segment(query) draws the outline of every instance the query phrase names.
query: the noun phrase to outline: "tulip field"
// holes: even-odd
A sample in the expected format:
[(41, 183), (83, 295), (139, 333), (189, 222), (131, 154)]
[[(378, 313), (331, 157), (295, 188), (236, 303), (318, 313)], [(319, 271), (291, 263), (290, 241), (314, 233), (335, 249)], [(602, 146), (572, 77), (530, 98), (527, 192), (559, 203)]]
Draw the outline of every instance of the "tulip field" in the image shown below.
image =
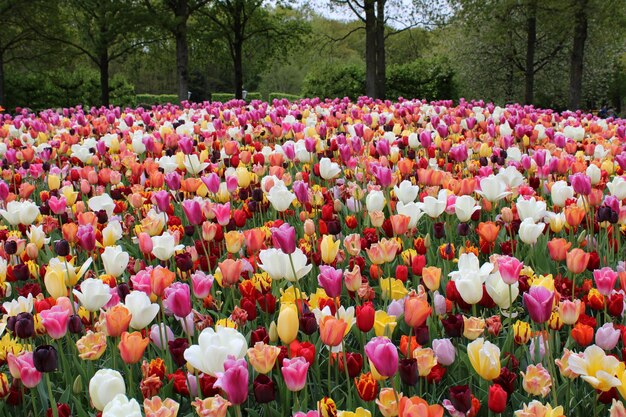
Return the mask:
[(0, 115), (0, 298), (0, 415), (68, 417), (173, 417), (177, 416), (328, 417), (626, 416), (626, 251), (626, 121), (577, 112), (559, 112), (520, 105), (502, 107), (480, 101), (384, 101), (362, 98), (357, 101), (312, 99), (166, 105), (149, 108), (71, 108)]

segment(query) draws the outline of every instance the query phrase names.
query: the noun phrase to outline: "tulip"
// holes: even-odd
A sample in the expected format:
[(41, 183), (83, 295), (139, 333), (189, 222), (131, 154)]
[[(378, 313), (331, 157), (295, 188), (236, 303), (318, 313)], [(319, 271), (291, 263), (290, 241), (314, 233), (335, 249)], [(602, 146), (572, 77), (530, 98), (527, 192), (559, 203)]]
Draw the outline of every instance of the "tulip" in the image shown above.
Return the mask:
[(151, 303), (150, 298), (143, 291), (133, 291), (127, 296), (124, 304), (131, 316), (130, 327), (139, 330), (144, 328), (152, 322), (158, 313), (160, 308), (158, 304)]
[(54, 372), (58, 367), (58, 354), (56, 350), (53, 346), (49, 345), (42, 345), (37, 347), (33, 353), (33, 364), (36, 370), (43, 373)]
[(502, 269), (498, 269), (500, 270), (494, 274), (490, 274), (485, 282), (485, 287), (489, 295), (496, 304), (502, 309), (509, 309), (512, 302), (516, 299), (519, 294), (519, 284), (516, 279), (514, 284), (507, 284), (502, 277), (501, 274)]
[(89, 209), (95, 212), (102, 210), (106, 211), (108, 218), (112, 217), (115, 209), (115, 203), (109, 194), (104, 193), (104, 194), (90, 198), (88, 202)]
[(238, 359), (245, 357), (247, 344), (245, 337), (235, 329), (227, 327), (218, 326), (216, 330), (212, 328), (205, 328), (199, 335), (197, 345), (193, 345), (186, 349), (184, 353), (184, 357), (190, 365), (202, 372), (215, 377), (219, 372), (224, 372), (224, 363), (229, 355), (234, 355)]
[(431, 372), (433, 368), (437, 365), (437, 360), (435, 354), (433, 350), (429, 348), (421, 348), (419, 347), (412, 352), (412, 357), (416, 359), (417, 361), (418, 372), (419, 376), (424, 377), (428, 376)]
[[(323, 264), (320, 268), (320, 273), (318, 276), (318, 283), (325, 291), (328, 296), (332, 298), (338, 297), (341, 295), (342, 287), (342, 277), (343, 273), (342, 270), (331, 267)], [(360, 288), (360, 281), (359, 286)]]
[(256, 402), (260, 404), (265, 404), (271, 402), (275, 400), (275, 386), (274, 382), (270, 378), (265, 375), (261, 374), (256, 377), (253, 382), (253, 390)]
[(569, 271), (575, 274), (579, 274), (586, 270), (591, 255), (578, 248), (574, 248), (569, 253), (568, 251), (566, 259), (567, 267)]
[(175, 273), (164, 267), (158, 266), (150, 271), (149, 277), (150, 285), (149, 291), (159, 297), (163, 297), (165, 289), (172, 284), (175, 278)]
[(494, 384), (489, 387), (488, 398), (488, 407), (490, 411), (496, 414), (502, 413), (505, 411), (508, 399), (508, 393), (498, 384)]
[(343, 340), (344, 335), (346, 332), (348, 325), (344, 320), (338, 319), (333, 316), (329, 315), (324, 317), (319, 321), (320, 334), (320, 338), (325, 345), (333, 347), (341, 344)]
[(229, 356), (224, 363), (224, 373), (219, 373), (218, 379), (215, 381), (214, 386), (223, 390), (227, 395), (229, 401), (233, 404), (238, 405), (244, 403), (248, 396), (248, 377), (249, 377), (247, 365), (244, 359), (236, 359), (235, 356), (229, 355)]
[(564, 324), (571, 325), (575, 324), (578, 320), (580, 312), (581, 300), (577, 299), (573, 301), (566, 300), (562, 300), (559, 305), (559, 313), (560, 317)]
[(155, 396), (150, 399), (145, 398), (143, 403), (144, 411), (147, 417), (176, 417), (178, 414), (180, 404), (170, 398), (166, 398), (163, 402), (158, 396)]
[(0, 215), (10, 224), (14, 226), (20, 224), (27, 225), (27, 226), (32, 224), (40, 214), (39, 207), (34, 203), (30, 201), (19, 202), (14, 200), (9, 202), (6, 206), (6, 210), (0, 208)]
[(612, 323), (605, 323), (604, 325), (597, 329), (595, 339), (596, 345), (605, 350), (605, 351), (609, 351), (615, 348), (621, 336), (620, 330), (616, 329)]
[(34, 388), (39, 384), (42, 378), (42, 373), (35, 368), (33, 361), (33, 352), (24, 352), (16, 356), (10, 351), (7, 356), (7, 359), (9, 370), (13, 378), (20, 379), (23, 385), (27, 388)]
[(391, 388), (385, 388), (380, 391), (379, 397), (375, 400), (381, 414), (385, 417), (389, 417), (398, 416), (399, 414), (398, 394)]
[(106, 336), (103, 332), (98, 332), (94, 333), (89, 329), (86, 334), (75, 343), (78, 350), (80, 358), (84, 360), (98, 360), (103, 354), (107, 347)]
[(520, 224), (519, 233), (519, 237), (524, 243), (534, 245), (537, 241), (538, 237), (542, 234), (545, 227), (544, 223), (535, 224), (531, 218), (527, 218)]
[(521, 372), (523, 378), (522, 385), (524, 389), (527, 393), (545, 398), (550, 393), (552, 385), (552, 380), (548, 371), (540, 364), (536, 365), (528, 365), (525, 372)]
[(335, 241), (331, 235), (324, 235), (321, 242), (320, 246), (320, 250), (322, 259), (324, 263), (330, 264), (334, 261), (338, 253), (340, 246), (340, 240)]
[(275, 185), (271, 189), (267, 195), (267, 198), (270, 202), (275, 210), (279, 212), (284, 212), (290, 207), (292, 202), (296, 199), (296, 196), (284, 186)]
[(499, 347), (482, 338), (478, 338), (467, 345), (467, 350), (471, 365), (478, 375), (489, 382), (500, 375), (500, 351)]
[(569, 369), (579, 375), (595, 389), (601, 391), (607, 391), (616, 386), (621, 386), (620, 380), (615, 376), (620, 368), (620, 363), (618, 359), (612, 356), (607, 356), (600, 346), (592, 345), (586, 348), (582, 357), (574, 355), (569, 357)]
[(206, 298), (210, 293), (214, 280), (213, 275), (208, 275), (201, 271), (197, 271), (191, 275), (192, 287), (193, 292), (194, 296), (200, 299)]
[(424, 324), (430, 315), (432, 310), (427, 301), (413, 294), (406, 298), (405, 297), (404, 306), (404, 319), (408, 326), (412, 328), (418, 327)]
[(47, 334), (54, 339), (60, 339), (67, 333), (69, 320), (71, 312), (70, 310), (66, 309), (59, 305), (57, 305), (40, 313), (41, 321), (42, 324), (46, 329)]
[(295, 229), (287, 223), (283, 223), (280, 227), (276, 228), (271, 228), (272, 236), (272, 240), (275, 247), (280, 249), (286, 254), (291, 254), (295, 252), (296, 248), (296, 238)]
[(481, 208), (476, 202), (474, 198), (468, 195), (464, 195), (457, 198), (454, 205), (455, 213), (460, 222), (464, 223), (469, 221), (472, 218), (473, 214)]
[(384, 377), (392, 377), (397, 372), (398, 366), (398, 354), (397, 347), (386, 337), (381, 337), (372, 338), (365, 346), (365, 352), (368, 358), (374, 366), (377, 372)]
[(153, 242), (152, 254), (158, 259), (162, 261), (169, 260), (173, 256), (176, 251), (184, 248), (184, 245), (176, 245), (176, 241), (175, 237), (168, 232), (164, 232), (161, 236), (152, 236), (152, 244)]
[(281, 351), (279, 347), (268, 345), (262, 342), (256, 342), (253, 348), (248, 348), (247, 353), (248, 359), (255, 371), (261, 374), (266, 374), (271, 371)]
[(550, 317), (552, 310), (554, 296), (554, 292), (550, 291), (544, 287), (540, 286), (534, 286), (523, 296), (524, 304), (532, 320), (540, 324), (546, 322)]
[(432, 347), (435, 353), (438, 363), (444, 366), (450, 366), (455, 361), (456, 355), (456, 350), (450, 339), (434, 339), (432, 342)]
[(368, 212), (382, 211), (385, 208), (386, 200), (382, 191), (374, 190), (369, 193), (366, 198), (366, 207)]
[(121, 246), (107, 246), (103, 252), (101, 257), (106, 273), (115, 277), (118, 277), (124, 273), (129, 262), (130, 257), (128, 253), (122, 250)]
[(309, 364), (304, 357), (296, 357), (292, 359), (283, 358), (283, 363), (281, 368), (281, 372), (286, 386), (289, 391), (296, 392), (302, 390), (306, 383), (306, 378)]
[(497, 263), (499, 272), (501, 277), (505, 284), (510, 285), (517, 284), (518, 282), (519, 276), (524, 264), (515, 257), (506, 256), (498, 257)]
[(598, 290), (602, 295), (607, 296), (610, 294), (614, 287), (618, 277), (618, 274), (609, 267), (605, 267), (601, 269), (597, 269), (593, 271), (593, 275), (596, 286)]
[(419, 192), (419, 186), (414, 186), (409, 180), (405, 180), (400, 183), (399, 187), (394, 185), (394, 193), (398, 199), (400, 201), (404, 204), (408, 204), (415, 201)]
[(563, 238), (554, 238), (547, 243), (550, 258), (553, 260), (558, 262), (566, 260), (568, 251), (571, 247), (572, 243)]
[(482, 284), (493, 269), (492, 263), (486, 263), (480, 266), (479, 261), (475, 254), (471, 253), (463, 253), (459, 258), (458, 265), (458, 271), (453, 271), (448, 275), (452, 278), (461, 297), (467, 304), (477, 304), (483, 297)]
[(125, 394), (117, 394), (111, 401), (107, 403), (102, 412), (102, 417), (142, 417), (142, 416), (139, 404), (134, 398), (129, 400)]
[(284, 278), (286, 274), (286, 268), (291, 266), (287, 264), (289, 261), (286, 254), (279, 249), (273, 248), (265, 249), (259, 252), (259, 257), (260, 263), (257, 265), (268, 274), (272, 280), (279, 280)]
[(198, 416), (225, 417), (227, 413), (228, 407), (232, 404), (223, 398), (219, 395), (215, 395), (215, 396), (203, 399), (204, 400), (197, 399), (192, 403)]
[(333, 162), (328, 158), (321, 158), (319, 165), (320, 175), (323, 179), (328, 180), (333, 179), (341, 173), (341, 169), (338, 164)]
[(480, 195), (490, 202), (495, 202), (505, 197), (512, 193), (506, 191), (506, 186), (504, 182), (499, 178), (493, 175), (491, 175), (480, 180), (480, 189), (475, 192)]
[(573, 198), (574, 194), (574, 189), (570, 186), (564, 181), (557, 181), (552, 185), (551, 190), (551, 198), (554, 205), (559, 207), (563, 207), (566, 205), (566, 201)]
[(88, 278), (81, 283), (81, 291), (73, 290), (73, 293), (78, 299), (84, 308), (92, 312), (98, 311), (108, 303), (112, 296), (110, 292), (110, 287), (101, 280), (99, 279)]
[(434, 219), (438, 218), (445, 210), (447, 205), (447, 191), (444, 189), (440, 190), (437, 198), (430, 196), (425, 197), (423, 203), (422, 209), (428, 216)]
[(622, 417), (626, 416), (626, 408), (622, 402), (614, 398), (613, 397), (611, 406), (609, 410), (609, 417)]
[(186, 217), (190, 225), (198, 225), (202, 223), (203, 219), (202, 209), (201, 204), (201, 200), (198, 198), (188, 200), (184, 200), (181, 204)]
[(298, 331), (299, 327), (298, 322), (298, 314), (296, 304), (287, 304), (282, 307), (280, 311), (277, 323), (277, 328), (278, 334), (282, 343), (287, 345), (297, 338)]

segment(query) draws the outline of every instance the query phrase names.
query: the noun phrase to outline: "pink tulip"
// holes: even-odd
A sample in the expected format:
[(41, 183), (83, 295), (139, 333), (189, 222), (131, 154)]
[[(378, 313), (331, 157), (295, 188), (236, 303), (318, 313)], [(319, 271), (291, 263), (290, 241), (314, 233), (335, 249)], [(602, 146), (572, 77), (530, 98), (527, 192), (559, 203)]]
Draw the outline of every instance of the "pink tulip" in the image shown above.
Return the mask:
[(183, 136), (178, 142), (178, 144), (182, 152), (186, 155), (192, 154), (194, 146), (193, 139), (187, 136)]
[(195, 199), (185, 200), (182, 203), (183, 210), (188, 220), (191, 225), (197, 225), (201, 224), (203, 220), (202, 209), (199, 201)]
[(162, 323), (160, 324), (154, 324), (151, 326), (149, 335), (150, 339), (155, 345), (158, 349), (162, 349), (168, 346), (168, 342), (174, 340), (175, 338), (174, 334), (170, 327), (165, 325)]
[(620, 330), (616, 329), (612, 323), (606, 323), (602, 326), (596, 331), (595, 339), (595, 343), (601, 348), (607, 351), (609, 351), (615, 348), (621, 336)]
[(302, 390), (305, 387), (307, 372), (310, 365), (304, 357), (296, 357), (292, 359), (283, 358), (283, 365), (281, 370), (287, 389), (294, 392)]
[(598, 270), (593, 270), (593, 276), (598, 290), (602, 295), (607, 296), (610, 294), (614, 287), (618, 277), (618, 274), (609, 267), (605, 267)]
[(284, 222), (279, 228), (271, 227), (272, 239), (274, 247), (281, 249), (285, 254), (291, 254), (295, 252), (296, 248), (296, 239), (295, 228)]
[(230, 354), (224, 364), (225, 373), (218, 373), (218, 378), (214, 385), (216, 387), (220, 388), (226, 392), (228, 399), (232, 404), (239, 405), (246, 401), (248, 394), (248, 378), (249, 376), (247, 364), (244, 358), (238, 360)]
[(230, 221), (230, 202), (224, 204), (216, 204), (211, 208), (216, 217), (218, 224), (222, 226), (226, 226)]
[(214, 280), (213, 275), (208, 275), (201, 271), (198, 271), (191, 275), (192, 287), (193, 292), (194, 296), (200, 299), (206, 298), (210, 293)]
[(589, 195), (591, 192), (591, 181), (590, 177), (585, 174), (581, 173), (577, 173), (570, 176), (570, 181), (573, 188), (576, 193), (583, 195)]
[(12, 353), (8, 353), (7, 360), (10, 372), (13, 377), (21, 380), (25, 387), (30, 388), (36, 387), (42, 379), (42, 374), (34, 368), (33, 356), (33, 352), (24, 352), (18, 356), (16, 356)]
[(318, 276), (318, 284), (323, 287), (327, 295), (332, 298), (338, 297), (341, 295), (342, 287), (342, 277), (343, 273), (341, 269), (336, 269), (330, 266), (322, 265), (320, 268), (320, 273)]
[(550, 291), (542, 286), (531, 287), (528, 292), (524, 294), (523, 298), (524, 304), (532, 320), (537, 323), (544, 323), (549, 319), (552, 311), (554, 296), (554, 292)]
[(181, 187), (181, 176), (179, 173), (175, 172), (171, 172), (165, 175), (165, 182), (167, 186), (170, 190), (178, 191)]
[(226, 179), (227, 190), (230, 192), (234, 192), (237, 189), (238, 185), (238, 181), (236, 176), (228, 176)]
[(138, 236), (139, 246), (140, 249), (143, 254), (149, 254), (152, 252), (153, 246), (153, 242), (150, 235), (149, 234), (145, 232), (141, 232)]
[(170, 195), (168, 191), (160, 190), (152, 194), (152, 202), (157, 206), (159, 210), (163, 212), (167, 212), (169, 208), (170, 204)]
[(202, 177), (201, 178), (202, 182), (204, 183), (210, 193), (217, 193), (219, 189), (220, 183), (220, 178), (216, 173), (212, 173), (206, 176)]
[(60, 198), (54, 197), (56, 196), (51, 196), (48, 200), (48, 205), (51, 211), (55, 214), (61, 214), (66, 211), (67, 203), (66, 197), (62, 196)]
[(70, 313), (71, 312), (61, 306), (55, 306), (49, 309), (41, 311), (40, 316), (42, 320), (42, 324), (51, 338), (55, 339), (59, 339), (66, 335)]
[(512, 285), (518, 282), (519, 276), (521, 271), (523, 267), (523, 262), (519, 261), (517, 258), (509, 256), (503, 256), (498, 258), (497, 262), (499, 271), (503, 281), (508, 285)]
[(376, 337), (370, 340), (365, 347), (365, 352), (368, 358), (381, 376), (392, 377), (398, 371), (398, 354), (397, 347), (386, 337), (382, 336), (380, 337)]
[(188, 285), (180, 282), (176, 282), (167, 287), (164, 292), (165, 297), (163, 301), (164, 307), (173, 313), (177, 317), (186, 317), (191, 311), (191, 307), (190, 290)]
[(77, 232), (78, 243), (84, 250), (89, 251), (94, 251), (96, 244), (96, 238), (95, 233), (93, 227), (89, 224), (90, 225), (79, 226)]

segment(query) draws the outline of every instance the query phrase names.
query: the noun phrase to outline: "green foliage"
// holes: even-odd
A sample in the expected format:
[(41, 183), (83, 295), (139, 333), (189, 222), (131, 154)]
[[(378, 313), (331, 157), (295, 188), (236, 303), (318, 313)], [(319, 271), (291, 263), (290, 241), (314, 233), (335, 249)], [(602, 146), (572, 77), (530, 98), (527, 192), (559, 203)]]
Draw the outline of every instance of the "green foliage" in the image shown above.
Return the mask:
[(211, 96), (211, 101), (225, 103), (231, 100), (235, 99), (235, 95), (231, 93), (213, 93)]
[(354, 99), (364, 94), (365, 88), (365, 71), (362, 66), (352, 65), (341, 66), (339, 65), (324, 66), (309, 73), (304, 80), (302, 94), (305, 97), (318, 97), (322, 98), (347, 97)]
[(246, 98), (247, 101), (259, 100), (263, 100), (262, 94), (259, 92), (248, 92)]
[(174, 104), (178, 104), (178, 96), (175, 94), (159, 94), (161, 95), (153, 94), (136, 94), (136, 102), (138, 106), (148, 106), (162, 104), (167, 104), (169, 103)]
[(292, 102), (299, 100), (301, 97), (298, 95), (284, 93), (280, 93), (274, 92), (269, 94), (269, 102), (273, 102), (275, 100), (286, 99)]
[(394, 99), (399, 97), (410, 98), (421, 98), (429, 100), (442, 99), (449, 99), (456, 98), (456, 88), (453, 79), (454, 73), (448, 61), (442, 57), (435, 59), (420, 59), (404, 64), (388, 66), (387, 75), (387, 97)]
[[(79, 104), (86, 106), (97, 106), (100, 102), (100, 95), (99, 76), (97, 71), (83, 68), (76, 71), (69, 71), (61, 70), (42, 72), (10, 72), (6, 78), (7, 98), (7, 108), (12, 109), (16, 107), (26, 107), (36, 110), (73, 106)], [(112, 78), (110, 83), (111, 99), (111, 104), (118, 106), (136, 106), (134, 87), (123, 75), (117, 75)]]

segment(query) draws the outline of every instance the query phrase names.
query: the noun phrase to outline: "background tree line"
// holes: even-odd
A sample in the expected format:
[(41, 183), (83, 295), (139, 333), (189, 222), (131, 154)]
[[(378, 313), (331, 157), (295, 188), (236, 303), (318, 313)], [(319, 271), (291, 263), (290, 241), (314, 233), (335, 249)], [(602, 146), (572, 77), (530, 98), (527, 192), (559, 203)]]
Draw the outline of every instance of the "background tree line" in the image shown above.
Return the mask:
[[(169, 100), (207, 100), (220, 91), (242, 97), (244, 89), (268, 100), (273, 91), (296, 96), (355, 97), (366, 94), (378, 98), (416, 97), (430, 99), (477, 98), (501, 103), (518, 102), (559, 109), (595, 109), (607, 104), (619, 112), (626, 109), (626, 0), (364, 0), (311, 0), (301, 3), (253, 0), (0, 0), (0, 105), (9, 109), (19, 106), (36, 109), (84, 104), (146, 105), (151, 98), (141, 93), (160, 95)], [(317, 12), (323, 8), (332, 8), (344, 21), (330, 20)]]

